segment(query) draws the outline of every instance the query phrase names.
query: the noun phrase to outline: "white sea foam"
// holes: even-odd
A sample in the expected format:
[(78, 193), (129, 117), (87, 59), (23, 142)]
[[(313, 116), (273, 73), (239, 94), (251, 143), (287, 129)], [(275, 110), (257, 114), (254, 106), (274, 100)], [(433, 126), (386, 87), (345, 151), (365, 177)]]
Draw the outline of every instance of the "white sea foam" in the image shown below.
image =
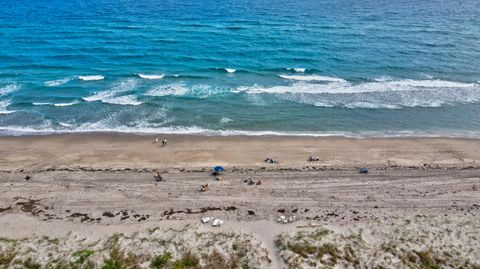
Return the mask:
[(67, 123), (59, 122), (59, 126), (60, 125), (64, 127), (73, 127), (74, 125)]
[(376, 109), (398, 109), (402, 108), (398, 105), (386, 104), (377, 103), (365, 102), (358, 101), (360, 102), (353, 102), (345, 104), (343, 107), (350, 108), (357, 108)]
[(281, 78), (290, 80), (307, 81), (315, 81), (334, 82), (345, 82), (345, 80), (340, 78), (324, 76), (316, 75), (279, 75)]
[(166, 76), (163, 74), (138, 74), (139, 77), (144, 79), (155, 80), (162, 79)]
[(44, 82), (44, 85), (50, 87), (52, 87), (59, 86), (68, 82), (71, 81), (71, 78), (64, 78), (62, 79), (61, 79), (49, 81)]
[(219, 122), (222, 124), (228, 123), (234, 120), (231, 119), (226, 117), (222, 117)]
[(373, 79), (378, 82), (383, 82), (390, 81), (394, 80), (389, 76), (383, 76)]
[(334, 102), (336, 101), (330, 101), (322, 100), (324, 101), (320, 101), (314, 102), (314, 106), (321, 107), (340, 107), (353, 109), (357, 108), (372, 109), (400, 109), (401, 107), (400, 105), (384, 104), (380, 103), (364, 102), (354, 102), (356, 101), (343, 103), (340, 101)]
[(85, 101), (89, 102), (100, 101), (104, 103), (116, 104), (121, 105), (139, 105), (143, 103), (137, 100), (136, 96), (132, 95), (124, 95), (126, 92), (134, 90), (137, 84), (135, 80), (131, 79), (127, 79), (115, 84), (110, 90), (99, 92), (93, 95), (87, 97), (81, 98)]
[(151, 89), (144, 94), (147, 96), (188, 96), (200, 98), (205, 98), (214, 95), (229, 92), (229, 90), (224, 88), (213, 87), (209, 85), (201, 84), (188, 86), (184, 84), (180, 83), (173, 83), (175, 84), (160, 85), (155, 87)]
[(157, 86), (149, 90), (145, 95), (150, 96), (181, 96), (186, 95), (187, 91), (188, 93), (188, 88), (183, 84), (171, 84), (167, 85), (163, 85)]
[(287, 68), (287, 70), (292, 70), (298, 73), (303, 73), (308, 69), (304, 68)]
[(107, 103), (121, 105), (128, 105), (135, 106), (140, 105), (143, 103), (139, 101), (138, 101), (136, 96), (134, 95), (124, 95), (126, 96), (121, 96), (109, 98), (102, 100), (102, 102)]
[(33, 102), (32, 105), (37, 106), (53, 105), (51, 103), (45, 102)]
[(0, 96), (4, 96), (14, 92), (20, 89), (20, 85), (16, 84), (17, 83), (14, 83), (10, 84), (0, 87)]
[(85, 76), (78, 76), (79, 79), (85, 81), (92, 81), (103, 80), (105, 77), (101, 75), (89, 75)]
[(234, 73), (238, 70), (230, 68), (229, 68), (225, 68), (225, 71), (229, 73)]
[(10, 100), (0, 100), (0, 114), (9, 114), (14, 112), (16, 111), (11, 111), (7, 109), (10, 104)]
[(275, 98), (295, 102), (309, 104), (321, 107), (369, 108), (370, 109), (397, 109), (403, 107), (436, 107), (458, 103), (476, 103), (480, 102), (480, 85), (476, 83), (465, 83), (435, 80), (436, 81), (426, 80), (415, 81), (413, 80), (403, 80), (399, 81), (387, 81), (369, 82), (357, 84), (338, 82), (333, 82), (326, 84), (315, 84), (300, 82), (285, 86), (263, 87), (255, 86), (238, 88), (236, 92), (245, 92), (250, 95), (261, 94), (270, 94)]
[(215, 130), (202, 128), (197, 126), (179, 127), (143, 127), (135, 126), (131, 127), (123, 126), (110, 127), (106, 126), (101, 123), (89, 123), (78, 126), (62, 123), (58, 123), (64, 128), (52, 128), (51, 123), (44, 126), (34, 127), (12, 126), (0, 126), (0, 134), (13, 135), (38, 134), (67, 133), (122, 133), (145, 134), (157, 134), (161, 133), (168, 134), (178, 134), (228, 136), (236, 136), (240, 135), (251, 136), (287, 136), (310, 137), (324, 137), (337, 136), (361, 138), (366, 137), (463, 137), (480, 138), (479, 132), (463, 131), (429, 132), (412, 131), (408, 130), (398, 131), (373, 131), (351, 132), (304, 132), (260, 131), (230, 130)]
[(69, 103), (58, 103), (40, 102), (33, 102), (32, 105), (37, 106), (49, 106), (62, 107), (71, 106), (77, 104), (79, 104), (79, 101), (77, 100)]
[(322, 84), (313, 84), (302, 82), (298, 82), (291, 85), (284, 86), (264, 87), (255, 86), (249, 87), (243, 87), (237, 88), (237, 91), (246, 91), (250, 93), (330, 93), (334, 94), (351, 93), (381, 92), (402, 91), (435, 90), (450, 88), (473, 89), (479, 89), (480, 85), (475, 83), (466, 83), (436, 80), (400, 80), (396, 81), (388, 81), (368, 82), (357, 84), (338, 82), (333, 81), (332, 83)]
[(71, 106), (76, 104), (80, 104), (79, 103), (78, 101), (73, 101), (75, 102), (65, 103), (57, 103), (53, 104), (53, 106), (58, 107), (62, 107)]

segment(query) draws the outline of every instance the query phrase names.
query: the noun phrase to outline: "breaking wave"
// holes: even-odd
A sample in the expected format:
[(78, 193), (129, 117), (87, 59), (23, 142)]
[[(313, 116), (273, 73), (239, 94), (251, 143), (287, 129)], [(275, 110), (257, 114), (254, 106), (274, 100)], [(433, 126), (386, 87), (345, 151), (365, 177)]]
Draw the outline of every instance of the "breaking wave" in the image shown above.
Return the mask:
[(134, 106), (142, 104), (142, 102), (138, 101), (136, 96), (132, 94), (128, 95), (125, 95), (126, 92), (134, 90), (137, 84), (136, 80), (130, 79), (119, 82), (114, 85), (111, 89), (106, 91), (102, 91), (90, 96), (82, 98), (84, 101), (89, 102), (100, 101), (104, 103), (123, 105), (134, 105)]
[(298, 73), (303, 73), (308, 69), (304, 68), (285, 68), (290, 71), (294, 71)]
[(316, 75), (279, 75), (281, 78), (289, 80), (308, 81), (315, 81), (334, 82), (345, 82), (345, 80), (340, 78), (324, 76)]
[(9, 84), (2, 87), (0, 87), (0, 96), (4, 96), (14, 92), (20, 89), (20, 86), (18, 84), (14, 83), (13, 84)]
[(138, 74), (139, 77), (144, 79), (155, 80), (162, 79), (166, 76), (163, 74), (149, 74), (151, 75), (145, 74)]
[(53, 106), (58, 107), (63, 107), (75, 105), (80, 103), (77, 101), (73, 101), (75, 102), (65, 103), (57, 103), (53, 104)]
[(321, 107), (367, 108), (374, 109), (398, 109), (402, 107), (439, 107), (445, 105), (456, 103), (475, 103), (480, 102), (480, 85), (476, 83), (466, 83), (436, 80), (400, 80), (396, 81), (380, 81), (355, 84), (347, 82), (334, 82), (326, 84), (315, 84), (299, 82), (286, 86), (262, 87), (257, 86), (249, 87), (242, 87), (237, 89), (238, 92), (244, 92), (248, 94), (270, 94), (279, 99), (313, 105)]
[(168, 134), (191, 135), (222, 136), (236, 136), (240, 135), (251, 136), (286, 136), (309, 137), (330, 137), (334, 136), (355, 138), (374, 137), (463, 137), (480, 138), (478, 132), (463, 131), (453, 132), (433, 132), (411, 131), (407, 130), (401, 131), (361, 131), (357, 132), (337, 131), (299, 132), (277, 131), (258, 131), (236, 130), (231, 129), (223, 130), (215, 130), (194, 126), (160, 127), (130, 126), (120, 126), (112, 127), (106, 126), (100, 123), (90, 123), (77, 126), (66, 123), (59, 123), (57, 127), (53, 128), (50, 123), (45, 126), (34, 127), (14, 126), (0, 126), (0, 135), (30, 135), (35, 134), (39, 135), (48, 134), (77, 133), (120, 133), (143, 134)]
[(50, 87), (52, 87), (59, 86), (68, 82), (71, 81), (71, 78), (64, 78), (62, 79), (61, 79), (49, 81), (44, 82), (44, 85)]
[(11, 104), (9, 100), (0, 100), (0, 114), (9, 114), (14, 112), (16, 111), (10, 111), (6, 108)]
[(155, 96), (159, 97), (164, 96), (186, 96), (200, 98), (206, 98), (211, 96), (228, 93), (232, 91), (226, 88), (216, 87), (204, 84), (192, 85), (188, 86), (184, 84), (180, 83), (173, 83), (175, 84), (160, 85), (153, 88), (147, 91), (144, 95), (149, 96)]
[(181, 84), (171, 84), (169, 85), (161, 85), (153, 88), (146, 92), (145, 95), (150, 96), (184, 96), (188, 92), (188, 88), (185, 85)]
[(78, 76), (79, 79), (85, 81), (94, 81), (103, 80), (105, 77), (101, 75), (90, 75), (86, 76)]
[(78, 101), (72, 101), (74, 102), (64, 103), (57, 103), (39, 102), (33, 102), (32, 104), (35, 106), (48, 106), (63, 107), (75, 105), (81, 103)]

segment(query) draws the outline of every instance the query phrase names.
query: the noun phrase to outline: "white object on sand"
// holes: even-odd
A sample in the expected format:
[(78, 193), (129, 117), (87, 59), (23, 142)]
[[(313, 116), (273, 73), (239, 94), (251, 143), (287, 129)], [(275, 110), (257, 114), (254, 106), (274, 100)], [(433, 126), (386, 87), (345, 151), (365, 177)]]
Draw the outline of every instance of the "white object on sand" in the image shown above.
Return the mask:
[(212, 217), (204, 217), (202, 218), (201, 219), (202, 223), (205, 224), (210, 222), (215, 219)]
[(222, 224), (223, 226), (224, 221), (219, 219), (214, 219), (212, 225), (212, 226), (217, 227), (221, 226)]
[(286, 216), (282, 215), (277, 218), (277, 222), (282, 224), (286, 224), (294, 222), (297, 220), (297, 217), (293, 215), (294, 216)]

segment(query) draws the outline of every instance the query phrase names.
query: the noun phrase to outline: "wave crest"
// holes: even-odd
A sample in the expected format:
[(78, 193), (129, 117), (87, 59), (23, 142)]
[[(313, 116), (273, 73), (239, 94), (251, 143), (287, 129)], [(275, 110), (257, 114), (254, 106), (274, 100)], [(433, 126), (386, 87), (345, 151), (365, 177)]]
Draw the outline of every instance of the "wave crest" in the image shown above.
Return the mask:
[(142, 102), (138, 101), (136, 95), (125, 95), (126, 92), (134, 90), (137, 84), (136, 80), (130, 79), (119, 82), (114, 85), (110, 90), (99, 92), (93, 95), (87, 97), (81, 98), (85, 101), (89, 102), (100, 101), (104, 103), (107, 103), (121, 105), (134, 105), (134, 106), (142, 104)]
[(68, 82), (71, 81), (71, 78), (64, 78), (62, 79), (61, 79), (49, 81), (44, 82), (44, 85), (50, 87), (52, 87), (59, 86)]
[(14, 112), (16, 111), (9, 111), (7, 108), (11, 103), (10, 104), (10, 100), (0, 100), (0, 114), (9, 114)]
[(14, 83), (10, 84), (0, 87), (0, 96), (4, 96), (14, 92), (20, 89), (21, 88), (18, 84)]
[(188, 89), (185, 85), (181, 84), (171, 84), (167, 85), (161, 85), (153, 88), (146, 92), (145, 95), (150, 96), (181, 96), (185, 95), (188, 91)]
[(144, 79), (155, 80), (162, 79), (166, 76), (163, 74), (138, 74), (139, 77)]
[(279, 75), (279, 77), (289, 80), (308, 81), (314, 81), (333, 82), (347, 82), (343, 79), (334, 77), (315, 75)]
[(244, 92), (248, 94), (267, 94), (271, 95), (275, 98), (293, 102), (309, 104), (322, 107), (364, 108), (373, 109), (398, 109), (402, 107), (438, 107), (455, 103), (475, 103), (480, 102), (480, 85), (475, 83), (466, 83), (436, 80), (401, 80), (399, 81), (381, 81), (356, 84), (340, 82), (335, 82), (324, 84), (318, 84), (299, 82), (286, 86), (262, 87), (255, 86), (238, 88), (238, 92)]
[(101, 75), (89, 75), (85, 76), (78, 76), (79, 79), (85, 81), (94, 81), (103, 80), (105, 77)]
[(287, 70), (292, 71), (292, 70), (298, 73), (305, 73), (307, 69), (305, 68), (286, 68)]

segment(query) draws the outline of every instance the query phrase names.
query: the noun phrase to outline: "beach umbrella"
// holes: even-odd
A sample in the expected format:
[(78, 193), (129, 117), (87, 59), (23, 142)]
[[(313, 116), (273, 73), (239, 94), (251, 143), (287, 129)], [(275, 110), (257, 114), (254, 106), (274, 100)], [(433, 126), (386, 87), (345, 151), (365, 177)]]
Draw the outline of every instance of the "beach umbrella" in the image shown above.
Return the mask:
[(224, 170), (225, 169), (221, 166), (216, 166), (215, 168), (214, 166), (214, 171), (217, 172), (223, 172)]

